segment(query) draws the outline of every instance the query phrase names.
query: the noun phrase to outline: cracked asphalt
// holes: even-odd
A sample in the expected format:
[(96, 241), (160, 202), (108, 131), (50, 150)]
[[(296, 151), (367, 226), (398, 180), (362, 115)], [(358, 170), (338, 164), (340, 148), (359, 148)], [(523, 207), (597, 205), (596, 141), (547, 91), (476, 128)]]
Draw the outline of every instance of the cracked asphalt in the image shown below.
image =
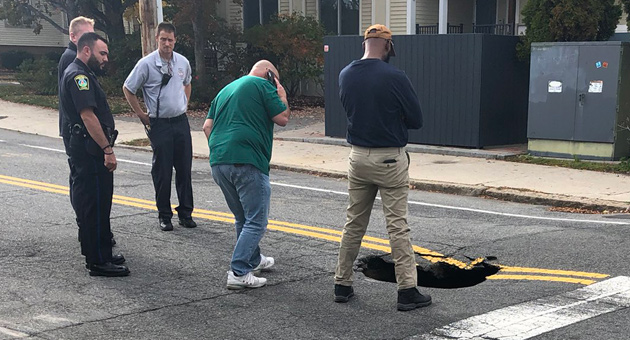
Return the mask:
[[(229, 212), (218, 187), (213, 183), (207, 160), (193, 160), (193, 184), (196, 208), (204, 216), (196, 218), (198, 229), (184, 229), (175, 224), (174, 232), (159, 232), (156, 211), (129, 202), (113, 205), (112, 226), (118, 244), (113, 252), (125, 254), (132, 275), (122, 278), (89, 277), (86, 271), (76, 238), (77, 232), (67, 194), (44, 190), (47, 186), (5, 179), (13, 178), (60, 186), (67, 186), (67, 166), (61, 140), (2, 130), (0, 150), (0, 193), (3, 221), (0, 232), (0, 339), (403, 339), (422, 334), (464, 318), (514, 304), (579, 288), (575, 283), (525, 280), (489, 280), (475, 287), (453, 290), (421, 289), (433, 295), (434, 305), (404, 314), (395, 310), (396, 292), (394, 285), (367, 279), (358, 273), (355, 284), (356, 299), (347, 304), (333, 303), (332, 279), (338, 244), (324, 238), (270, 228), (261, 244), (262, 252), (277, 259), (273, 271), (264, 274), (270, 284), (263, 288), (236, 292), (225, 289), (226, 274), (235, 236), (233, 225), (220, 219), (220, 214)], [(623, 259), (630, 244), (625, 236), (628, 225), (605, 224), (601, 216), (578, 216), (548, 211), (545, 207), (412, 190), (409, 200), (425, 204), (410, 204), (409, 218), (414, 244), (446, 254), (477, 256), (494, 255), (505, 265), (595, 272), (616, 275), (627, 273), (630, 266)], [(346, 184), (344, 180), (276, 170), (271, 170), (272, 200), (270, 217), (272, 224), (298, 230), (289, 224), (340, 231), (345, 220)], [(150, 173), (150, 153), (120, 149), (116, 152), (120, 163), (115, 175), (115, 196), (153, 201), (153, 191)], [(380, 205), (377, 201), (368, 233), (372, 237), (387, 239)], [(493, 210), (501, 213), (548, 217), (556, 220), (538, 220), (480, 213), (476, 210)], [(601, 325), (629, 318), (627, 309), (617, 314), (601, 317), (597, 329), (606, 329)], [(573, 334), (588, 334), (588, 330), (566, 329)], [(625, 339), (610, 332), (603, 339)], [(382, 252), (372, 249), (362, 249), (361, 255)], [(475, 211), (446, 208), (455, 206), (466, 207)], [(575, 217), (587, 222), (571, 222)]]

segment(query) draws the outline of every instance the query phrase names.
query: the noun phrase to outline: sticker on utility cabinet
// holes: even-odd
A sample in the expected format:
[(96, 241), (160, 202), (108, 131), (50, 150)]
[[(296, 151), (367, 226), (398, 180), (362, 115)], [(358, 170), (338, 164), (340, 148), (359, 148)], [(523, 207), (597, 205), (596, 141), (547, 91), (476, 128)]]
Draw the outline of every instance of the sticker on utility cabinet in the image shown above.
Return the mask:
[(551, 93), (561, 93), (562, 91), (562, 82), (558, 81), (549, 81), (548, 84), (548, 92)]
[(602, 93), (603, 89), (603, 81), (599, 80), (595, 80), (590, 82), (588, 93)]

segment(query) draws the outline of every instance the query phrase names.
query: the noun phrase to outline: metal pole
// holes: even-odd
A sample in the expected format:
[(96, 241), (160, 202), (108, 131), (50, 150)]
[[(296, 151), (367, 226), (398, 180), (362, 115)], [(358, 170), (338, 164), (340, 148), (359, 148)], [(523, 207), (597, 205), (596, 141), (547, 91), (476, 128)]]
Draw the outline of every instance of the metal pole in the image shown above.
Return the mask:
[(160, 23), (164, 21), (163, 15), (163, 11), (162, 0), (156, 0), (157, 16), (157, 22)]

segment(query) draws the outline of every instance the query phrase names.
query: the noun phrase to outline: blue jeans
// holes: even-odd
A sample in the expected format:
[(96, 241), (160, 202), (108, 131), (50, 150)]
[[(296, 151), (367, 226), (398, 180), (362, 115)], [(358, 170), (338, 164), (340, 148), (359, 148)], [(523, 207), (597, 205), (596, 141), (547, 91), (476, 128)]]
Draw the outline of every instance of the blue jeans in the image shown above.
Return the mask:
[(231, 269), (238, 276), (246, 275), (259, 265), (261, 260), (259, 244), (267, 228), (271, 189), (269, 177), (253, 166), (248, 164), (238, 165), (226, 164), (212, 166), (212, 175), (215, 182), (221, 189), (228, 205), (235, 218), (235, 226), (237, 239), (231, 262)]

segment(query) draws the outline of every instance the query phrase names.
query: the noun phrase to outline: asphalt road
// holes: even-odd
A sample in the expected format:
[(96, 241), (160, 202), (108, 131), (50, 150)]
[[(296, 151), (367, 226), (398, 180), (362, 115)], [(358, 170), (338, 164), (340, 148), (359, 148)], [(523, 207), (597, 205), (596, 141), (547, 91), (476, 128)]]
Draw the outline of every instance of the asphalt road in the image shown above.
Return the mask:
[[(629, 220), (551, 212), (545, 207), (417, 191), (411, 191), (409, 218), (414, 246), (456, 257), (494, 255), (505, 268), (489, 280), (473, 287), (458, 289), (420, 289), (433, 296), (433, 306), (409, 312), (396, 312), (396, 286), (356, 275), (355, 288), (356, 298), (346, 305), (333, 303), (332, 279), (338, 246), (337, 238), (345, 220), (346, 182), (342, 180), (271, 170), (272, 200), (269, 229), (261, 245), (264, 254), (277, 259), (273, 272), (267, 273), (268, 287), (238, 292), (225, 289), (226, 274), (235, 237), (229, 211), (217, 186), (213, 183), (207, 159), (194, 160), (192, 171), (198, 229), (176, 227), (172, 233), (158, 230), (150, 172), (151, 153), (117, 148), (119, 167), (115, 174), (115, 202), (112, 213), (112, 227), (119, 245), (113, 249), (125, 255), (132, 275), (122, 278), (88, 277), (76, 238), (76, 227), (67, 194), (67, 165), (61, 140), (0, 130), (0, 205), (2, 209), (0, 235), (0, 339), (408, 339), (628, 339), (630, 308)], [(372, 238), (360, 254), (381, 254), (387, 239), (381, 207), (377, 200), (368, 233)]]

